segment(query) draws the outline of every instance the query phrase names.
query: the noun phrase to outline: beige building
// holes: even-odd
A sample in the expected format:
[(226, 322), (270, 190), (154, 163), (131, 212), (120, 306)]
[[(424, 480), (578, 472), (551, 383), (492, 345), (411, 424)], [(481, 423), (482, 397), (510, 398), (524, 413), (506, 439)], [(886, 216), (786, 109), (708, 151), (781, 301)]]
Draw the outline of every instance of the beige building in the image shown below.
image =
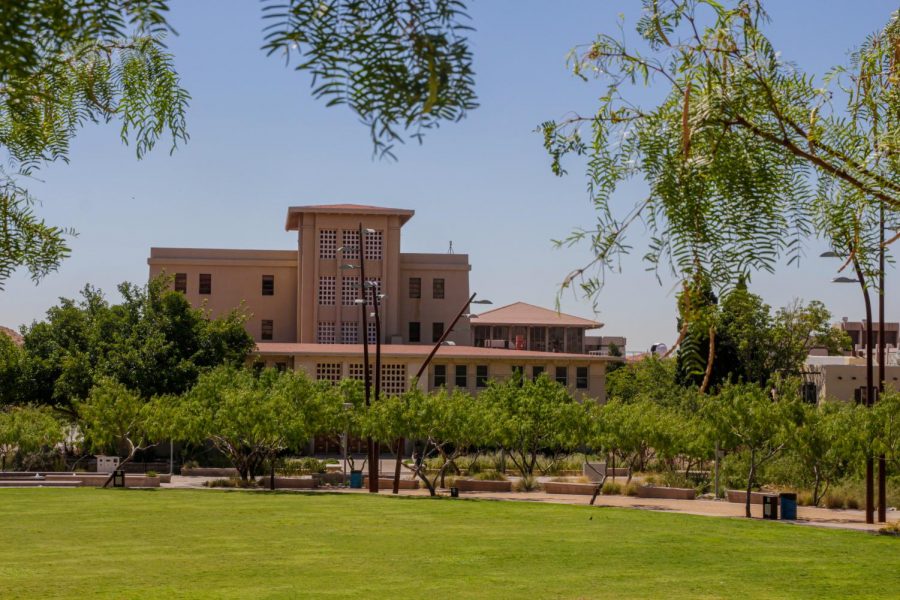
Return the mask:
[[(267, 365), (305, 370), (313, 378), (335, 380), (345, 377), (362, 377), (362, 350), (361, 267), (365, 269), (365, 290), (377, 291), (381, 321), (383, 392), (390, 394), (401, 392), (470, 297), (468, 255), (401, 253), (401, 229), (414, 214), (411, 210), (344, 204), (291, 207), (288, 211), (285, 229), (298, 232), (297, 249), (280, 251), (170, 248), (152, 248), (149, 260), (151, 278), (164, 272), (172, 275), (175, 289), (186, 294), (192, 304), (205, 306), (216, 316), (241, 306), (250, 314), (247, 329), (257, 342), (257, 357)], [(448, 335), (449, 345), (440, 348), (419, 384), (424, 388), (461, 387), (476, 393), (490, 379), (503, 379), (519, 368), (529, 377), (545, 372), (581, 395), (605, 400), (605, 366), (611, 359), (586, 341), (585, 331), (602, 327), (600, 323), (521, 303), (476, 315), (465, 314)], [(375, 323), (369, 317), (366, 338), (375, 343)], [(473, 331), (470, 318), (478, 324)]]
[[(836, 400), (848, 402), (852, 401), (859, 402), (865, 400), (866, 374), (866, 358), (843, 356), (809, 356), (806, 362), (804, 376), (804, 399), (811, 403)], [(885, 364), (885, 387), (900, 390), (900, 360), (895, 352), (889, 352)], [(879, 369), (876, 359), (873, 372), (876, 388), (878, 383)]]

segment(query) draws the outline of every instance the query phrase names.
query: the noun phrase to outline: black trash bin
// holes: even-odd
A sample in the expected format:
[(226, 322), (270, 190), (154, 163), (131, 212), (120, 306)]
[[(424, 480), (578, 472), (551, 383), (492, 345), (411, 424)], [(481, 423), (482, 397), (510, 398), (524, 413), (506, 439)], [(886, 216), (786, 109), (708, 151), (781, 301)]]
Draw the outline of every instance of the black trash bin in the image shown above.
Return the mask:
[(795, 493), (785, 492), (780, 494), (779, 501), (782, 520), (796, 520), (797, 516), (797, 494)]
[(778, 519), (778, 496), (774, 495), (767, 495), (769, 494), (763, 496), (763, 519), (776, 520)]
[(459, 488), (454, 486), (450, 488), (450, 494), (452, 498), (458, 498), (459, 496)]

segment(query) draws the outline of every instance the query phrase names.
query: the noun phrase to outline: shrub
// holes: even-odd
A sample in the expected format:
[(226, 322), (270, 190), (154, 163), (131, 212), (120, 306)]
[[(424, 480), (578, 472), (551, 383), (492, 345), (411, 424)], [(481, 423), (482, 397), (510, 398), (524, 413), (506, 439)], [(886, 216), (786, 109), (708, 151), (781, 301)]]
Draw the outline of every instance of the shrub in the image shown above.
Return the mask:
[(527, 476), (529, 477), (524, 477), (516, 481), (513, 486), (513, 490), (519, 492), (529, 492), (541, 489), (541, 485), (535, 477)]
[(257, 483), (254, 479), (244, 481), (236, 477), (232, 478), (211, 480), (204, 482), (204, 486), (212, 488), (253, 488), (257, 487)]
[(846, 499), (846, 507), (849, 509), (860, 509), (861, 504), (858, 498), (854, 496), (848, 496)]
[(900, 535), (900, 521), (894, 521), (886, 524), (881, 528), (880, 527), (879, 533), (887, 535)]
[(824, 504), (827, 508), (832, 509), (840, 509), (844, 508), (845, 503), (845, 499), (843, 495), (836, 491), (829, 491), (824, 498)]
[(630, 496), (638, 496), (638, 486), (635, 482), (631, 482), (626, 485), (625, 490), (625, 495)]
[(813, 496), (812, 492), (808, 491), (799, 492), (797, 497), (798, 505), (803, 506), (813, 506)]
[(492, 470), (485, 470), (474, 475), (471, 479), (490, 481), (503, 481), (507, 480), (506, 475), (498, 471)]
[(304, 457), (299, 460), (300, 467), (303, 472), (312, 474), (317, 473), (325, 473), (327, 469), (325, 461), (319, 460), (313, 457)]
[(622, 492), (622, 487), (619, 483), (611, 481), (607, 481), (603, 484), (602, 491), (602, 495), (620, 495)]
[(154, 478), (159, 476), (158, 475), (156, 471), (152, 470), (149, 470), (145, 472), (146, 477)]
[(187, 460), (182, 463), (182, 469), (187, 468), (191, 469), (195, 468), (199, 468), (199, 462), (195, 460)]

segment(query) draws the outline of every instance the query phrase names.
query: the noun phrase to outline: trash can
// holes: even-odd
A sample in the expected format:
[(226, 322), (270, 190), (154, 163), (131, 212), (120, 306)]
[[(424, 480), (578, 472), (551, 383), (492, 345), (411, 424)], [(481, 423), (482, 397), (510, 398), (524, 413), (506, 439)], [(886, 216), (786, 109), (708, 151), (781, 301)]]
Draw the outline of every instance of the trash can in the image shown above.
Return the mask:
[(453, 498), (458, 498), (459, 496), (459, 488), (454, 486), (450, 488), (450, 496)]
[(350, 487), (356, 489), (361, 489), (363, 486), (363, 475), (362, 471), (351, 471), (350, 478)]
[(125, 488), (125, 471), (116, 469), (113, 473), (113, 487), (120, 488)]
[(763, 519), (778, 520), (778, 496), (774, 495), (763, 495)]
[(786, 492), (780, 494), (779, 499), (782, 520), (796, 520), (797, 516), (797, 494)]

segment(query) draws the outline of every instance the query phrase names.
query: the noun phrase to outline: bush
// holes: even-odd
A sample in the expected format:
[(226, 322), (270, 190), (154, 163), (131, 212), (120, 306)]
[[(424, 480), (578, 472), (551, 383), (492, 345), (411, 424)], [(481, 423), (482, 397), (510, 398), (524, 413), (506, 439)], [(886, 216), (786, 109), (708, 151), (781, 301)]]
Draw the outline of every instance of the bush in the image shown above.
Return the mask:
[(813, 496), (812, 492), (808, 491), (799, 492), (797, 497), (798, 505), (803, 506), (813, 506)]
[(836, 491), (829, 491), (824, 498), (824, 504), (826, 508), (833, 509), (843, 509), (845, 505), (845, 498), (840, 492)]
[(199, 468), (199, 462), (196, 460), (187, 460), (182, 463), (182, 469), (186, 468), (191, 469), (195, 468)]
[(158, 475), (157, 472), (153, 470), (147, 470), (145, 474), (146, 477), (154, 478), (159, 476)]
[(528, 476), (530, 477), (525, 477), (518, 480), (513, 484), (513, 490), (517, 492), (529, 492), (541, 489), (541, 485), (535, 477)]
[(862, 506), (858, 498), (854, 496), (848, 496), (846, 499), (846, 507), (849, 509), (858, 509)]
[(232, 478), (211, 480), (204, 482), (204, 486), (212, 488), (253, 488), (257, 487), (257, 482), (253, 480), (244, 481), (236, 477)]
[(602, 495), (620, 495), (622, 492), (622, 487), (620, 483), (610, 481), (606, 481), (603, 485), (602, 490)]
[(471, 477), (473, 479), (477, 480), (492, 481), (503, 481), (507, 480), (506, 475), (495, 470), (485, 470), (487, 471), (480, 472)]
[(625, 486), (625, 495), (634, 497), (638, 495), (638, 490), (639, 486), (635, 482), (631, 482)]

